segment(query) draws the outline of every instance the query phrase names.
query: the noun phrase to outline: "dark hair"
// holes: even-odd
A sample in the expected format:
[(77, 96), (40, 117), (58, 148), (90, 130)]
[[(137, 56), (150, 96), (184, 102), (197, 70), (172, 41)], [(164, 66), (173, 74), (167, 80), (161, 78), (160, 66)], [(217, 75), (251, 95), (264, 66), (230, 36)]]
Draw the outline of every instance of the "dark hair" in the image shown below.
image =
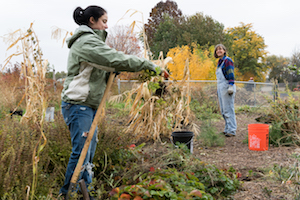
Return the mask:
[(74, 10), (73, 17), (74, 21), (79, 25), (88, 25), (89, 23), (90, 17), (92, 17), (96, 20), (94, 21), (98, 21), (99, 18), (106, 13), (107, 13), (106, 10), (98, 6), (89, 6), (85, 9), (80, 8), (82, 7), (78, 7)]
[(218, 58), (217, 54), (216, 53), (217, 48), (220, 47), (225, 51), (225, 55), (224, 53), (225, 57), (227, 52), (226, 51), (226, 47), (222, 44), (217, 44), (215, 47), (214, 53), (214, 57), (217, 58)]

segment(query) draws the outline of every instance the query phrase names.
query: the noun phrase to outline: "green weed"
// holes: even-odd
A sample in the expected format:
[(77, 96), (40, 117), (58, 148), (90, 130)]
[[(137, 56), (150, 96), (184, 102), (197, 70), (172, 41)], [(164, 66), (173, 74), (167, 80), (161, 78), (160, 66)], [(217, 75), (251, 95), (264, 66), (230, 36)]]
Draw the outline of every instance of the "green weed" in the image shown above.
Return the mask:
[(220, 115), (218, 112), (218, 108), (217, 108), (215, 103), (213, 102), (201, 102), (201, 103), (195, 99), (193, 99), (190, 104), (190, 107), (193, 112), (194, 112), (196, 117), (200, 120), (217, 119), (221, 118), (220, 117)]
[(216, 128), (210, 124), (212, 123), (206, 121), (201, 127), (201, 132), (198, 138), (202, 143), (201, 144), (206, 147), (224, 146), (225, 142), (225, 140), (224, 136), (217, 132)]
[(257, 113), (260, 109), (260, 107), (255, 107), (247, 105), (242, 105), (244, 106), (240, 106), (235, 108), (236, 114), (241, 113), (250, 113), (248, 114), (253, 113)]

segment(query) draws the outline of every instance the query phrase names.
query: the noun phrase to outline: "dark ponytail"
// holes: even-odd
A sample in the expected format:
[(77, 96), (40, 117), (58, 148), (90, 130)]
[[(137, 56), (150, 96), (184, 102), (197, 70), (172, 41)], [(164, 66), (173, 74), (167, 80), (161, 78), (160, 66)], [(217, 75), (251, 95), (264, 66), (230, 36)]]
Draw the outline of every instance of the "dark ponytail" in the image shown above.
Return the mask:
[(73, 17), (74, 21), (79, 25), (89, 25), (89, 21), (90, 17), (92, 17), (96, 20), (94, 21), (98, 21), (99, 18), (106, 13), (108, 13), (104, 9), (98, 6), (90, 6), (85, 9), (80, 8), (82, 7), (78, 7), (74, 10)]

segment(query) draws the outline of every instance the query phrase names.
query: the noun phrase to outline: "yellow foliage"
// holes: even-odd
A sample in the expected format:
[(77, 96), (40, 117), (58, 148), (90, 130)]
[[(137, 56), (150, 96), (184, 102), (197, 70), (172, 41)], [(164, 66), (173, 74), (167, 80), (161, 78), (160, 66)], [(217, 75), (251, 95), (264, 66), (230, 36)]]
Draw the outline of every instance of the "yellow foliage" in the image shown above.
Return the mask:
[(193, 44), (192, 49), (188, 46), (176, 47), (169, 50), (167, 56), (172, 58), (173, 62), (168, 64), (168, 68), (170, 71), (171, 77), (176, 80), (180, 80), (183, 78), (185, 65), (187, 59), (189, 63), (190, 75), (190, 80), (214, 80), (215, 78), (216, 59), (214, 57), (210, 57), (212, 51), (213, 53), (212, 47), (208, 50), (202, 50), (197, 48), (195, 44)]
[(238, 79), (245, 80), (249, 80), (249, 76), (254, 76), (256, 81), (264, 81), (266, 77), (266, 73), (269, 68), (264, 64), (267, 53), (268, 52), (264, 49), (268, 46), (264, 42), (264, 38), (251, 29), (253, 28), (251, 23), (247, 24), (241, 23), (241, 25), (237, 27), (226, 29), (225, 33), (231, 38), (232, 42), (231, 50), (234, 54), (235, 61), (235, 65), (236, 69), (238, 68), (241, 73)]

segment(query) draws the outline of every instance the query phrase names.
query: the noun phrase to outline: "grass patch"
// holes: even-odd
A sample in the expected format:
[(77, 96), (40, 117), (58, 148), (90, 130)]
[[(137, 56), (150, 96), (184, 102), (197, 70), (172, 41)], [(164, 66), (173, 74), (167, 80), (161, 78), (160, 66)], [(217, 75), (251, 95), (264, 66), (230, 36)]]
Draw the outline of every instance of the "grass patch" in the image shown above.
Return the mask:
[(106, 107), (108, 111), (109, 112), (113, 113), (113, 118), (116, 118), (125, 117), (129, 116), (130, 108), (132, 106), (125, 106), (126, 103), (122, 102), (116, 103), (117, 102), (112, 103), (108, 103), (107, 101), (106, 106)]
[(236, 114), (241, 113), (257, 113), (260, 109), (260, 107), (256, 107), (247, 105), (242, 105), (244, 106), (239, 106), (235, 108), (235, 110)]

